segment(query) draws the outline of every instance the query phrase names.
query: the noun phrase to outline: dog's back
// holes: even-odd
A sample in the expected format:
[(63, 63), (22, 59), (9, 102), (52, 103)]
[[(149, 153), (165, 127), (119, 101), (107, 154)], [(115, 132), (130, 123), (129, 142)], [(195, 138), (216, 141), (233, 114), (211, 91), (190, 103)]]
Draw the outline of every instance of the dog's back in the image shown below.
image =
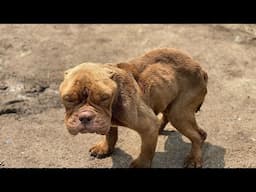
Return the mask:
[[(178, 95), (187, 93), (188, 97), (193, 97), (199, 95), (206, 94), (207, 90), (206, 86), (207, 86), (208, 77), (206, 72), (202, 70), (199, 64), (186, 54), (176, 49), (168, 48), (161, 49), (157, 49), (149, 52), (141, 56), (127, 62), (118, 64), (118, 67), (126, 70), (127, 71), (131, 72), (138, 83), (144, 94), (144, 99), (147, 104), (153, 109), (156, 114), (165, 110), (175, 99)], [(198, 111), (202, 104), (201, 102), (197, 109)]]

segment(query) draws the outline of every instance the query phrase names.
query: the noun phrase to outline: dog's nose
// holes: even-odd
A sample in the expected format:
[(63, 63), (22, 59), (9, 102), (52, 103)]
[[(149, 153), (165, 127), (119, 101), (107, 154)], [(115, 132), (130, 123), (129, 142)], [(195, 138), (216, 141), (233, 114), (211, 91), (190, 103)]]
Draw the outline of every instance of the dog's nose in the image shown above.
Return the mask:
[(86, 111), (79, 114), (79, 120), (83, 123), (85, 124), (90, 122), (95, 116), (96, 115), (92, 112), (90, 111)]

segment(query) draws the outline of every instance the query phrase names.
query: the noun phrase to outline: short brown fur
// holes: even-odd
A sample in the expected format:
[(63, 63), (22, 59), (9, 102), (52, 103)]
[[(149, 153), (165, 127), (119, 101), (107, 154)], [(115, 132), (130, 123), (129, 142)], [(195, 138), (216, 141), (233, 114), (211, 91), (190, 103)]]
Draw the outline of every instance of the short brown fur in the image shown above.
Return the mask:
[[(158, 133), (162, 131), (168, 122), (169, 122), (182, 134), (191, 140), (192, 144), (191, 151), (184, 163), (185, 167), (202, 167), (202, 154), (201, 147), (207, 135), (196, 123), (195, 114), (200, 108), (207, 92), (207, 85), (208, 77), (206, 72), (202, 70), (199, 64), (186, 54), (178, 50), (169, 48), (163, 48), (154, 50), (129, 61), (116, 64), (99, 64), (85, 63), (68, 70), (65, 78), (60, 87), (60, 91), (63, 103), (66, 109), (66, 118), (65, 122), (70, 133), (73, 134), (88, 132), (94, 132), (106, 135), (106, 139), (90, 149), (91, 155), (101, 158), (109, 155), (113, 152), (117, 139), (117, 126), (120, 125), (130, 128), (138, 132), (142, 139), (141, 151), (138, 157), (131, 163), (130, 167), (150, 167), (153, 159), (157, 142)], [(83, 124), (77, 119), (92, 113), (93, 118), (89, 123)], [(157, 118), (158, 113), (163, 113), (163, 117), (161, 121)], [(72, 97), (70, 106), (65, 100)], [(107, 95), (108, 99), (101, 101)]]

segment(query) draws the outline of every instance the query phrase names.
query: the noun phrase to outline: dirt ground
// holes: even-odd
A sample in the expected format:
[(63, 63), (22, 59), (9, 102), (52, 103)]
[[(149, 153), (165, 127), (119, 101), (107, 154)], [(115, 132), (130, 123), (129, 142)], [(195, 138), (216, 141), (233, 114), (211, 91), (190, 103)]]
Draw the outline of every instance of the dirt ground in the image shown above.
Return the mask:
[[(101, 140), (103, 136), (92, 134), (86, 134), (75, 136), (71, 136), (63, 125), (64, 111), (59, 98), (58, 87), (63, 77), (64, 70), (83, 62), (115, 62), (124, 61), (140, 55), (149, 50), (160, 47), (174, 47), (184, 50), (201, 63), (202, 67), (208, 72), (209, 77), (208, 92), (205, 102), (197, 116), (198, 123), (209, 134), (203, 149), (204, 168), (245, 168), (256, 167), (256, 133), (255, 129), (256, 95), (256, 25), (202, 25), (180, 24), (158, 25), (148, 24), (142, 25), (136, 24), (78, 25), (26, 25), (14, 24), (10, 25), (2, 24), (0, 28), (0, 167), (7, 168), (127, 168), (132, 159), (139, 155), (140, 139), (137, 133), (124, 127), (119, 127), (119, 139), (114, 154), (110, 157), (103, 159), (95, 159), (89, 156), (88, 150), (93, 145)], [(182, 168), (184, 158), (190, 149), (190, 142), (169, 125), (163, 135), (160, 134), (152, 168)]]

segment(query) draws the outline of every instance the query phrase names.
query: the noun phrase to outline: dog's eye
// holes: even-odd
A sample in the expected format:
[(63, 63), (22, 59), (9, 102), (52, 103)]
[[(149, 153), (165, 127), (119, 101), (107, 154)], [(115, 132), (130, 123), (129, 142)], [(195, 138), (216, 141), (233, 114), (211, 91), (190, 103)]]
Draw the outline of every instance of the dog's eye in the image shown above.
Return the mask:
[(107, 94), (103, 94), (102, 96), (101, 94), (101, 101), (106, 101), (111, 97)]
[(63, 101), (64, 99), (65, 103), (70, 104), (75, 104), (77, 101), (77, 99), (73, 97), (72, 97), (69, 95), (65, 95), (63, 98)]

